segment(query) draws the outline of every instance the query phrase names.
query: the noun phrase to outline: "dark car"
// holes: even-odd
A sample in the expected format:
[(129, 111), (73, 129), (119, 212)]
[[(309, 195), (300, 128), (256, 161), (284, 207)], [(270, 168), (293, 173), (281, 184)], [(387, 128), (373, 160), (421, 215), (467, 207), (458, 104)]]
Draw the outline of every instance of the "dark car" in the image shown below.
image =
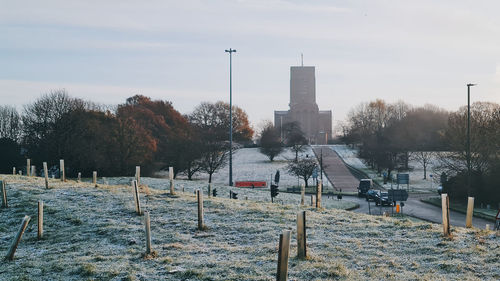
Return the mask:
[(375, 199), (375, 202), (378, 207), (380, 205), (385, 206), (392, 206), (392, 203), (393, 202), (389, 201), (388, 192), (380, 192), (379, 196)]
[(365, 195), (366, 199), (366, 201), (376, 201), (376, 200), (379, 196), (380, 191), (379, 190), (375, 190), (371, 189), (367, 191)]
[(373, 184), (371, 179), (361, 179), (359, 183), (358, 190), (358, 196), (361, 197), (365, 195), (367, 191), (371, 189)]

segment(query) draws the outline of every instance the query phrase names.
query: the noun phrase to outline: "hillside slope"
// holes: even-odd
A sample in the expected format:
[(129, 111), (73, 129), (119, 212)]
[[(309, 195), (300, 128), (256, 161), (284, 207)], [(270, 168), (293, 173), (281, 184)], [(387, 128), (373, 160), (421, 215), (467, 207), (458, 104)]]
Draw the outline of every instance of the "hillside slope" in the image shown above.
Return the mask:
[[(170, 197), (165, 190), (142, 187), (141, 200), (145, 210), (150, 210), (151, 217), (152, 242), (156, 257), (144, 257), (145, 246), (143, 217), (135, 215), (132, 189), (128, 186), (104, 186), (95, 188), (86, 183), (51, 181), (51, 190), (44, 189), (42, 179), (13, 176), (2, 176), (8, 183), (9, 208), (0, 210), (0, 254), (5, 255), (24, 215), (30, 215), (32, 219), (16, 253), (16, 258), (13, 262), (0, 261), (0, 280), (275, 280), (278, 238), (283, 229), (291, 229), (295, 232), (297, 211), (307, 210), (309, 259), (302, 261), (296, 259), (296, 234), (292, 234), (289, 280), (431, 280), (435, 279), (496, 280), (500, 278), (499, 260), (500, 250), (498, 237), (494, 233), (475, 229), (453, 228), (453, 237), (449, 239), (442, 238), (440, 225), (413, 222), (406, 219), (375, 217), (336, 209), (316, 210), (305, 207), (220, 198), (204, 198), (206, 231), (196, 231), (197, 206), (193, 192), (178, 192), (178, 197)], [(45, 238), (39, 242), (36, 238), (36, 208), (38, 199), (45, 201)]]

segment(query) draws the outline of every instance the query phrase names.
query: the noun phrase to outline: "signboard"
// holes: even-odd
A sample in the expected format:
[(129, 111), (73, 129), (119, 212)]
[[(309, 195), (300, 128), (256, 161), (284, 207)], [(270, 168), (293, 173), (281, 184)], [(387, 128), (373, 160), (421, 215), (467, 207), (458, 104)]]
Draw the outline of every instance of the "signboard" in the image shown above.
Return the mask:
[(409, 174), (402, 174), (398, 173), (397, 176), (397, 184), (409, 184)]
[(388, 192), (388, 197), (390, 202), (399, 201), (406, 201), (408, 197), (408, 193), (406, 190), (402, 189), (396, 189), (398, 190), (393, 189), (389, 189)]
[(268, 184), (264, 181), (236, 181), (235, 184), (236, 187), (266, 187), (267, 185)]

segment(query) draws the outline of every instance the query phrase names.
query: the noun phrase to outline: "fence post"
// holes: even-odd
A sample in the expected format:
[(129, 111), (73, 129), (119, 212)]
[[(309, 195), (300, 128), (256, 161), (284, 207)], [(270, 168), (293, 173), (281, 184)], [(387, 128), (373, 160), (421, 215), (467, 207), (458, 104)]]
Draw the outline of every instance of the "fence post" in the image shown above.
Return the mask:
[(134, 196), (136, 207), (136, 211), (138, 215), (140, 215), (142, 214), (140, 202), (139, 189), (137, 183), (138, 182), (134, 180), (133, 183)]
[(2, 194), (2, 207), (4, 208), (8, 208), (8, 203), (7, 199), (6, 188), (5, 181), (0, 181), (0, 185)]
[(27, 167), (26, 176), (30, 177), (29, 176), (31, 175), (30, 171), (31, 165), (31, 159), (27, 159)]
[(203, 230), (204, 228), (204, 218), (203, 199), (203, 192), (200, 190), (196, 190), (196, 195), (198, 203), (198, 230)]
[(78, 172), (77, 181), (78, 183), (81, 182), (81, 172)]
[(311, 206), (315, 206), (316, 204), (316, 200), (314, 199), (316, 199), (314, 195), (310, 195), (311, 201)]
[(96, 188), (97, 186), (98, 188), (97, 181), (97, 171), (93, 171), (93, 177), (92, 182)]
[(64, 160), (62, 159), (60, 159), (60, 175), (61, 181), (65, 182), (66, 181), (65, 174)]
[(297, 214), (297, 255), (299, 259), (307, 258), (305, 257), (307, 256), (306, 249), (306, 211), (302, 211)]
[(443, 232), (444, 236), (449, 236), (450, 232), (449, 217), (449, 198), (447, 194), (444, 193), (440, 196), (442, 196), (442, 216)]
[(316, 191), (316, 208), (321, 208), (321, 204), (322, 188), (322, 181), (320, 180), (318, 180), (318, 185)]
[(466, 226), (467, 228), (471, 228), (472, 226), (472, 221), (474, 205), (474, 197), (468, 197), (467, 213), (466, 216)]
[(170, 188), (170, 193), (171, 195), (175, 195), (174, 182), (174, 176), (173, 167), (169, 167), (169, 172)]
[(148, 254), (148, 255), (152, 253), (151, 244), (151, 239), (150, 220), (150, 216), (149, 211), (145, 211), (144, 213), (145, 217), (145, 223), (146, 241), (146, 254)]
[(303, 184), (301, 184), (301, 206), (303, 206), (305, 202), (305, 185)]
[(21, 226), (10, 248), (6, 257), (7, 260), (12, 260), (14, 259), (14, 255), (19, 243), (26, 228), (31, 218), (29, 216), (25, 216), (23, 219)]
[(31, 165), (31, 175), (32, 177), (36, 177), (36, 169), (35, 165)]
[(282, 234), (280, 234), (279, 242), (278, 257), (278, 264), (276, 280), (279, 281), (287, 281), (288, 269), (289, 248), (290, 242), (291, 231), (289, 230), (284, 230)]
[(140, 186), (140, 166), (136, 166), (135, 176), (135, 180), (136, 180), (138, 185)]
[(43, 162), (43, 168), (44, 172), (45, 184), (46, 189), (48, 189), (49, 188), (48, 183), (48, 171), (47, 162)]
[(13, 167), (13, 175), (16, 175), (16, 167)]
[(43, 212), (43, 205), (44, 207), (43, 201), (38, 201), (38, 233), (37, 237), (39, 240), (43, 238), (43, 219), (44, 221)]

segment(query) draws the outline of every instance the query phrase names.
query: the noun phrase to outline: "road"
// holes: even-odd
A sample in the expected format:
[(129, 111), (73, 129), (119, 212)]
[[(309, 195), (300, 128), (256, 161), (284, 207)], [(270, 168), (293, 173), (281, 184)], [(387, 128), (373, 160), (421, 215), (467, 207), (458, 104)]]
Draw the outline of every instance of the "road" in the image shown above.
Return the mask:
[[(410, 195), (403, 208), (403, 213), (426, 221), (442, 224), (442, 219), (441, 208), (421, 201), (420, 199), (427, 196), (435, 196), (430, 194), (410, 194)], [(370, 210), (367, 202), (364, 198), (360, 198), (356, 196), (344, 196), (343, 200), (359, 203), (360, 207), (352, 211), (369, 214), (371, 210), (371, 214), (379, 215), (385, 212), (391, 213), (391, 207), (376, 207), (374, 202), (370, 202)], [(450, 210), (450, 222), (452, 226), (456, 226), (465, 227), (465, 214)], [(490, 224), (490, 228), (494, 228), (494, 222), (488, 221), (474, 216), (473, 221), (473, 227), (484, 229), (486, 224)]]

